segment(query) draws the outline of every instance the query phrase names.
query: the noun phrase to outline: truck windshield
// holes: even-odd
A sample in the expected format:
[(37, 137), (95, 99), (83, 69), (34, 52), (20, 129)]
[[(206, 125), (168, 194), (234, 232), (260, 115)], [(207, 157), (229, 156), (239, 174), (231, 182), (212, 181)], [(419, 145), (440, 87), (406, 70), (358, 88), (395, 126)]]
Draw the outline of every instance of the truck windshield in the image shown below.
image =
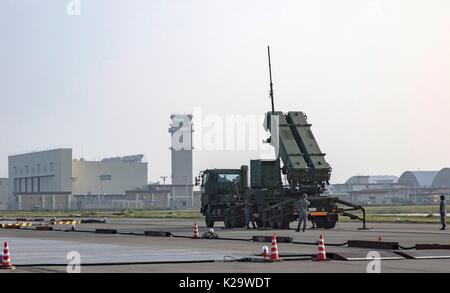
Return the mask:
[(205, 174), (203, 174), (202, 185), (205, 185), (208, 181), (209, 177), (207, 173)]
[(218, 182), (223, 183), (230, 183), (239, 182), (240, 178), (239, 174), (218, 174)]

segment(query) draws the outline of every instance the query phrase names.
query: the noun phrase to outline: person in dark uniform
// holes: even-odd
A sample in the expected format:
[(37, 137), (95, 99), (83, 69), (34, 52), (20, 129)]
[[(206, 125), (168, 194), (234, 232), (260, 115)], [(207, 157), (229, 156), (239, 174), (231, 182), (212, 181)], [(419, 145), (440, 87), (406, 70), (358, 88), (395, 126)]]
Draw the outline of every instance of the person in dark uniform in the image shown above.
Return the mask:
[(440, 197), (440, 214), (442, 227), (441, 230), (445, 230), (446, 228), (446, 204), (445, 197), (446, 196), (442, 195)]
[[(310, 203), (307, 199), (307, 194), (305, 193), (303, 193), (300, 198), (298, 202), (298, 209), (299, 219), (298, 226), (296, 232), (300, 232), (301, 227), (302, 228), (302, 230), (304, 233), (306, 228), (308, 217), (308, 209), (310, 205)], [(302, 226), (302, 222), (303, 223), (303, 227), (300, 226)]]
[(251, 222), (253, 229), (257, 229), (254, 219), (253, 212), (252, 204), (251, 206), (247, 201), (245, 204), (245, 214), (246, 228), (249, 229), (250, 229), (249, 223), (250, 224)]

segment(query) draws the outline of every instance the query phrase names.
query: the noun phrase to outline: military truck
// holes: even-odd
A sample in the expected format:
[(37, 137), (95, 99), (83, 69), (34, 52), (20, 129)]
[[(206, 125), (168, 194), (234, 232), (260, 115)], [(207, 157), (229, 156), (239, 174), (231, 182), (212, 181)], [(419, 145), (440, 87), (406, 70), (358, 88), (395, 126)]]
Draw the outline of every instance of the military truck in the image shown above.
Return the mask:
[[(273, 145), (278, 155), (275, 160), (250, 160), (250, 177), (248, 166), (244, 165), (239, 169), (211, 169), (205, 170), (200, 174), (202, 195), (201, 202), (201, 211), (208, 227), (213, 227), (215, 222), (223, 221), (226, 228), (245, 227), (245, 207), (250, 208), (258, 227), (263, 228), (268, 227), (285, 229), (298, 218), (297, 201), (304, 194), (308, 194), (308, 199), (311, 203), (309, 217), (315, 223), (317, 228), (333, 229), (340, 215), (361, 220), (365, 230), (365, 211), (363, 207), (343, 201), (336, 197), (325, 196), (326, 187), (329, 183), (332, 169), (325, 159), (325, 155), (321, 150), (312, 132), (305, 113), (297, 111), (283, 113), (274, 111), (273, 90), (270, 57), (270, 50), (268, 47), (270, 82), (270, 96), (272, 103), (272, 111), (265, 114), (264, 128), (271, 133), (271, 137), (266, 141)], [(349, 212), (356, 210), (362, 210), (363, 218)]]
[(227, 228), (242, 226), (244, 225), (244, 218), (239, 216), (231, 215), (230, 212), (237, 212), (243, 216), (244, 211), (235, 211), (229, 208), (244, 203), (245, 199), (244, 193), (248, 188), (247, 180), (248, 168), (247, 166), (242, 166), (241, 169), (214, 169), (201, 172), (201, 185), (202, 191), (201, 198), (202, 206), (201, 210), (204, 216), (207, 227), (213, 227), (215, 222), (220, 221), (224, 221)]

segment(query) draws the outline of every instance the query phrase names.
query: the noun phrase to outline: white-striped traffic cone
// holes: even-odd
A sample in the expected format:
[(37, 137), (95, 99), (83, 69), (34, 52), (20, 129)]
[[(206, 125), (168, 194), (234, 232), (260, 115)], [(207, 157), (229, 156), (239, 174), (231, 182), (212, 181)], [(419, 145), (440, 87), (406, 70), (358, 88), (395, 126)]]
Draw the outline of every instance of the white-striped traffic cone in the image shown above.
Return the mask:
[(316, 258), (313, 260), (318, 261), (325, 261), (327, 260), (326, 255), (325, 245), (323, 236), (321, 234), (320, 237), (318, 245), (318, 252)]
[(270, 260), (273, 261), (278, 261), (282, 259), (279, 256), (279, 254), (276, 237), (275, 233), (273, 233), (272, 238), (272, 243), (270, 255)]
[(194, 231), (193, 238), (195, 239), (199, 239), (199, 232), (197, 223), (195, 221), (194, 227)]
[(14, 267), (12, 264), (10, 255), (9, 251), (9, 247), (7, 242), (4, 242), (4, 248), (1, 267), (3, 269), (13, 269)]

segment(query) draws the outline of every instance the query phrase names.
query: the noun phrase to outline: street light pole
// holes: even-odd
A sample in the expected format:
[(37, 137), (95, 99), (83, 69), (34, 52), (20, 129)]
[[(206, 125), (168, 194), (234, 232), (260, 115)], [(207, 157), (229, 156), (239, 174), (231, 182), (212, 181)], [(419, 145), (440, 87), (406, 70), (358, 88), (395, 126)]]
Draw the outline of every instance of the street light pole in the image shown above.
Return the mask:
[[(76, 177), (71, 177), (72, 185), (72, 198), (75, 194), (75, 185), (76, 181), (80, 178)], [(68, 207), (70, 211), (71, 205), (71, 199), (69, 195), (68, 200)]]
[[(100, 181), (100, 193), (98, 199), (98, 205), (100, 205), (100, 199), (101, 195), (103, 198), (103, 186), (102, 182), (106, 180), (112, 180), (112, 176), (108, 174), (105, 174), (98, 176)], [(104, 198), (103, 199), (104, 201)]]
[(188, 183), (187, 185), (188, 180), (188, 176), (184, 176), (186, 189), (186, 202), (185, 200), (186, 204), (186, 209), (188, 206)]
[(171, 180), (171, 190), (169, 199), (170, 209), (174, 209), (175, 190), (174, 188), (173, 181), (173, 176), (170, 176)]
[(76, 181), (80, 178), (76, 177), (71, 177), (72, 185), (72, 195), (76, 194), (75, 193), (75, 185)]

